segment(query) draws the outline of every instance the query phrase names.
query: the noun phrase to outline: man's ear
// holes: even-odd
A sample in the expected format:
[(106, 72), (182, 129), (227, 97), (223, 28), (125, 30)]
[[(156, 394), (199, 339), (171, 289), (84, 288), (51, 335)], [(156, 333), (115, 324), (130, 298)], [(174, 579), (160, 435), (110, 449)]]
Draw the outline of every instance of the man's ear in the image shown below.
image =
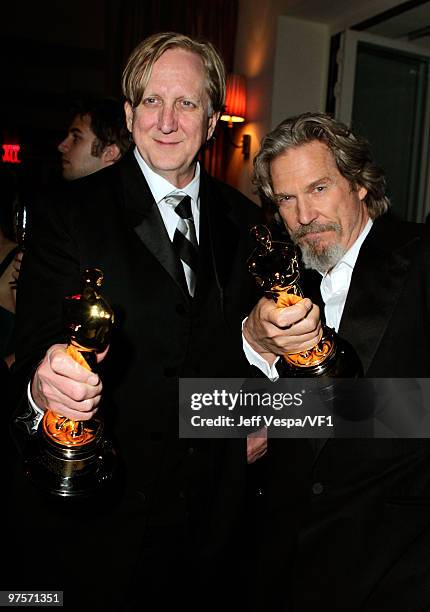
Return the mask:
[(121, 156), (120, 148), (115, 144), (110, 145), (106, 146), (102, 153), (101, 157), (103, 161), (106, 165), (112, 164), (119, 160)]
[(218, 113), (214, 113), (209, 117), (208, 118), (208, 124), (207, 135), (206, 140), (209, 140), (212, 136), (214, 132), (217, 123), (220, 116), (220, 112), (216, 112)]
[(359, 186), (357, 191), (359, 199), (362, 201), (364, 200), (367, 195), (368, 191), (366, 187), (362, 186)]
[(131, 132), (132, 132), (133, 120), (133, 109), (129, 101), (125, 101), (124, 106), (126, 121), (127, 129)]

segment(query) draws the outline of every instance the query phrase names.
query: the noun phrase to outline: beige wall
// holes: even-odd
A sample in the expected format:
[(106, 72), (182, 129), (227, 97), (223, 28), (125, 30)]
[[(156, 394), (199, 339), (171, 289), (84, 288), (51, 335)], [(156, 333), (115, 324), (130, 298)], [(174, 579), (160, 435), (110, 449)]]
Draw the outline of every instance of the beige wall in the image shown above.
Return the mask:
[(282, 16), (286, 4), (281, 0), (240, 0), (235, 62), (235, 72), (247, 76), (247, 123), (232, 127), (231, 134), (233, 141), (239, 145), (243, 134), (251, 134), (251, 155), (249, 160), (245, 161), (240, 150), (231, 148), (225, 180), (254, 200), (259, 201), (253, 193), (250, 179), (252, 171), (252, 160), (259, 148), (261, 139), (286, 116), (309, 110), (324, 110), (326, 90), (330, 42), (330, 34), (328, 26)]
[(325, 111), (330, 47), (330, 31), (327, 25), (281, 16), (278, 19), (278, 25), (273, 88), (272, 109), (272, 128), (287, 117), (306, 112)]
[(247, 121), (243, 126), (239, 125), (232, 128), (232, 139), (239, 144), (244, 133), (251, 135), (251, 155), (249, 161), (244, 161), (240, 149), (232, 150), (231, 158), (227, 169), (226, 180), (254, 200), (259, 201), (252, 193), (250, 178), (252, 170), (252, 158), (258, 150), (261, 138), (270, 130), (273, 88), (273, 77), (276, 46), (277, 18), (281, 11), (282, 2), (275, 0), (260, 0), (256, 1), (240, 0), (235, 62), (235, 72), (247, 76)]

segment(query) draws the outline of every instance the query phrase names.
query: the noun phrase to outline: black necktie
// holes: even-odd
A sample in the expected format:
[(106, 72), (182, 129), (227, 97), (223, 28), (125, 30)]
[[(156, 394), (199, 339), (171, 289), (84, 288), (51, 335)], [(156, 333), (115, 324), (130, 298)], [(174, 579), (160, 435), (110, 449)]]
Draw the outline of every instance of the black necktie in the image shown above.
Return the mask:
[(169, 196), (170, 201), (174, 200), (174, 209), (179, 218), (173, 239), (173, 246), (178, 256), (182, 261), (190, 295), (194, 295), (196, 276), (198, 261), (198, 246), (194, 222), (191, 209), (191, 200), (190, 196), (181, 194), (174, 194)]

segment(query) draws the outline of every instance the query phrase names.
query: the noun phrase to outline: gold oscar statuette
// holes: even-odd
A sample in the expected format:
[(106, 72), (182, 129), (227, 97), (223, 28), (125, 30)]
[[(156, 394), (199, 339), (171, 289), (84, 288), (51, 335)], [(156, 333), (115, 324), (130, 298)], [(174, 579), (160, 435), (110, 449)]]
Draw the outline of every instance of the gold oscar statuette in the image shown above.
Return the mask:
[[(299, 283), (301, 274), (298, 250), (292, 242), (273, 240), (269, 228), (263, 224), (252, 228), (252, 233), (257, 245), (248, 261), (249, 271), (254, 277), (259, 287), (267, 297), (273, 298), (279, 308), (290, 306), (302, 300), (304, 296)], [(320, 338), (316, 345), (309, 350), (297, 353), (287, 353), (282, 355), (283, 371), (284, 376), (307, 377), (323, 376), (330, 377), (343, 377), (348, 378), (360, 376), (362, 371), (360, 360), (352, 347), (337, 335), (335, 331), (323, 324)]]
[[(29, 477), (41, 488), (56, 496), (67, 497), (76, 497), (90, 495), (111, 481), (114, 463), (114, 453), (111, 443), (104, 437), (104, 423), (99, 414), (87, 421), (74, 421), (51, 411), (46, 411), (39, 428), (38, 453), (28, 465)], [(66, 352), (85, 369), (92, 370), (96, 367), (96, 354), (102, 352), (108, 345), (115, 314), (100, 293), (100, 289), (103, 279), (103, 274), (98, 268), (86, 268), (82, 276), (82, 286), (81, 293), (65, 297), (64, 302), (64, 322), (70, 338)]]

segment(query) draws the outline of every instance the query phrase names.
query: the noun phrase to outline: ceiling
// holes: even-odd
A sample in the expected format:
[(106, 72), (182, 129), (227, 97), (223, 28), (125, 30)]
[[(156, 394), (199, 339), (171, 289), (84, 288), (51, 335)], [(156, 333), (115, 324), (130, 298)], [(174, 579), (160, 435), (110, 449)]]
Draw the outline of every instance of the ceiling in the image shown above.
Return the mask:
[(430, 48), (430, 2), (426, 2), (425, 4), (418, 6), (399, 15), (393, 17), (371, 27), (365, 30), (373, 34), (388, 37), (428, 48)]
[(355, 0), (284, 0), (284, 14), (289, 16), (327, 24), (330, 28), (333, 34), (348, 28), (352, 28), (370, 19), (396, 8), (401, 9), (403, 4), (405, 10), (400, 14), (392, 16), (388, 14), (385, 20), (365, 28), (365, 31), (373, 34), (410, 42), (430, 48), (430, 0), (422, 3), (405, 0), (363, 0), (359, 2)]

